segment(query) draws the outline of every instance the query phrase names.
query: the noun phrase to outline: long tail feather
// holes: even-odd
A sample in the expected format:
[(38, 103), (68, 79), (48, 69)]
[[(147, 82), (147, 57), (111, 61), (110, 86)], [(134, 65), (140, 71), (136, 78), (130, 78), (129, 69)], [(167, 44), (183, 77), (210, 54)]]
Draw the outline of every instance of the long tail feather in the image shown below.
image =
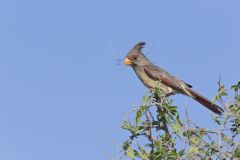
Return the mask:
[(189, 88), (186, 89), (191, 93), (193, 99), (194, 99), (207, 108), (217, 114), (221, 115), (224, 111), (222, 108), (215, 104), (214, 104), (209, 100), (201, 95), (195, 91)]

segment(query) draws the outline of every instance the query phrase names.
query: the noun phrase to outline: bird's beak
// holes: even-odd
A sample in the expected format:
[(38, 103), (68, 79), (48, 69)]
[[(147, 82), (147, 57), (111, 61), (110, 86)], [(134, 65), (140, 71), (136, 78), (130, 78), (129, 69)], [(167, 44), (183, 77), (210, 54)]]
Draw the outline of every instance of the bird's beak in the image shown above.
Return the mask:
[(131, 60), (127, 58), (125, 58), (124, 63), (126, 65), (132, 65), (133, 64)]

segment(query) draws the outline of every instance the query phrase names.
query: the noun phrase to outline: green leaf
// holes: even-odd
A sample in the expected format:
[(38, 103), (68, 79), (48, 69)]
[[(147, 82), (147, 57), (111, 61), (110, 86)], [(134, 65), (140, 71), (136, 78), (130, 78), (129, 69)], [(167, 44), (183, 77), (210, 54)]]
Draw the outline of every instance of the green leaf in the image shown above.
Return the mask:
[(181, 124), (180, 125), (179, 120), (177, 120), (173, 123), (169, 123), (169, 124), (173, 129), (175, 133), (176, 131), (176, 133), (179, 137), (180, 138), (181, 138), (183, 134)]
[(222, 96), (224, 96), (228, 95), (225, 88), (224, 89), (224, 85), (220, 84), (219, 85), (221, 86), (219, 86), (217, 95), (215, 96), (214, 97), (212, 101), (213, 101), (214, 104), (215, 102), (215, 101), (219, 100)]
[(144, 95), (142, 99), (143, 104), (145, 104), (149, 103), (149, 102), (151, 98), (151, 96)]
[(213, 115), (211, 115), (212, 120), (218, 124), (219, 125), (221, 125), (221, 121), (216, 117)]
[(238, 83), (230, 87), (230, 88), (236, 92), (240, 89), (240, 81), (238, 81)]
[(132, 130), (132, 127), (129, 121), (124, 121), (122, 126), (120, 127), (123, 129), (130, 131)]
[(139, 155), (142, 160), (150, 160), (146, 154), (141, 152), (138, 152)]
[(128, 146), (128, 147), (125, 152), (128, 157), (131, 158), (135, 158), (135, 154), (133, 148), (132, 150), (131, 146)]
[(136, 113), (135, 120), (135, 124), (138, 124), (142, 116), (142, 110), (140, 108)]
[(234, 154), (235, 157), (240, 158), (240, 150), (236, 150)]
[(240, 104), (240, 95), (237, 95), (235, 99), (236, 99), (238, 104)]
[(167, 159), (170, 160), (176, 160), (177, 156), (177, 153), (175, 152), (171, 152), (171, 153), (167, 155)]
[(188, 153), (189, 154), (198, 154), (199, 153), (199, 149), (195, 147), (190, 147)]
[(148, 110), (149, 106), (145, 105), (141, 105), (143, 106), (140, 106), (136, 113), (135, 120), (135, 124), (137, 125), (140, 121), (141, 117), (145, 114), (146, 114), (147, 110)]
[(140, 158), (143, 160), (150, 160), (148, 156), (151, 156), (147, 154), (144, 148), (139, 145), (138, 146), (139, 151), (135, 151), (135, 157), (139, 157)]
[(179, 151), (178, 155), (181, 157), (184, 155), (185, 151), (185, 149), (183, 149)]

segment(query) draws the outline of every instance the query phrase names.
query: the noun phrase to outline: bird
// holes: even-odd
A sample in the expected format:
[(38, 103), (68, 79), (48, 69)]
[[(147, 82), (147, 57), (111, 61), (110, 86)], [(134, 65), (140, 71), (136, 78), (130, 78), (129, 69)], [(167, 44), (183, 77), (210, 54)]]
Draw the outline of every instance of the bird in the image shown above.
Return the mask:
[(142, 49), (147, 44), (144, 42), (138, 42), (127, 54), (124, 61), (124, 64), (132, 67), (132, 68), (140, 80), (145, 86), (151, 90), (155, 88), (157, 86), (163, 91), (166, 96), (170, 96), (176, 94), (182, 94), (186, 96), (190, 97), (198, 102), (213, 112), (219, 115), (221, 115), (224, 111), (222, 108), (215, 104), (214, 104), (209, 100), (197, 92), (193, 90), (191, 85), (187, 83), (182, 80), (178, 79), (174, 76), (169, 73), (162, 68), (155, 65), (146, 57), (142, 51)]

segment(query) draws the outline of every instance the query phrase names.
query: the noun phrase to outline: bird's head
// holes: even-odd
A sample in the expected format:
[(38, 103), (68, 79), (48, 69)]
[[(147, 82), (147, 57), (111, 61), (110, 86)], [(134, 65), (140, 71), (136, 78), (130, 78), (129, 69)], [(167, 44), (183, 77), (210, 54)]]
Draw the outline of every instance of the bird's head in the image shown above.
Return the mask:
[(124, 59), (124, 64), (131, 66), (143, 66), (149, 64), (150, 62), (141, 51), (144, 46), (147, 43), (143, 42), (140, 42), (138, 43), (130, 50), (126, 56), (125, 61)]

